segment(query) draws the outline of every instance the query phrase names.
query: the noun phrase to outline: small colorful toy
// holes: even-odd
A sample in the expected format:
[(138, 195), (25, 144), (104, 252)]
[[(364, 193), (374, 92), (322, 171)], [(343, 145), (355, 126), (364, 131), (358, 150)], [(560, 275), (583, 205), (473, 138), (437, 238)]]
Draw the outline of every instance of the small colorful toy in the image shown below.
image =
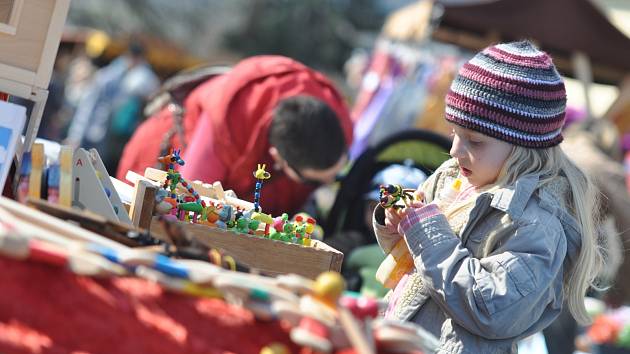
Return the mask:
[(267, 236), (270, 234), (270, 229), (274, 222), (274, 220), (272, 216), (271, 215), (258, 212), (254, 212), (253, 214), (252, 212), (252, 219), (264, 223), (265, 227), (264, 231), (264, 235)]
[(254, 200), (254, 211), (259, 212), (261, 211), (260, 206), (260, 198), (263, 181), (272, 177), (269, 172), (265, 171), (266, 165), (264, 164), (258, 164), (257, 169), (254, 173), (254, 176), (257, 180), (255, 187)]
[(179, 164), (177, 165), (183, 166), (185, 165), (185, 161), (181, 158), (180, 153), (180, 149), (174, 150), (176, 149), (171, 149), (169, 154), (164, 156), (158, 157), (158, 162), (162, 163), (163, 170), (167, 171), (170, 170), (174, 170), (174, 164)]
[[(171, 150), (169, 154), (158, 159), (163, 166), (168, 169), (161, 189), (156, 193), (156, 205), (155, 210), (158, 214), (180, 220), (225, 229), (244, 234), (259, 236), (290, 243), (311, 246), (311, 236), (317, 226), (315, 219), (305, 214), (297, 214), (291, 222), (287, 213), (275, 218), (271, 215), (261, 212), (260, 200), (263, 181), (271, 177), (270, 173), (266, 171), (266, 164), (259, 164), (253, 174), (256, 179), (256, 183), (253, 207), (244, 209), (233, 205), (226, 200), (216, 200), (212, 198), (204, 201), (191, 185), (175, 169), (177, 165), (185, 165), (179, 154), (179, 150)], [(182, 191), (178, 186), (186, 187), (186, 193), (177, 195), (176, 191)], [(204, 185), (198, 181), (196, 185)]]
[[(380, 203), (382, 207), (387, 208), (402, 208), (410, 201), (414, 199), (412, 192), (403, 188), (402, 186), (394, 184), (389, 184), (385, 185), (381, 185), (379, 189), (380, 195)], [(401, 199), (405, 204), (405, 205), (397, 204)]]
[(299, 213), (294, 216), (294, 221), (297, 225), (296, 229), (296, 233), (299, 233), (302, 239), (297, 241), (306, 246), (310, 246), (311, 242), (312, 236), (315, 232), (317, 227), (316, 222), (314, 218), (305, 213)]
[[(189, 221), (196, 223), (203, 220), (202, 215), (208, 216), (204, 211), (207, 206), (205, 202), (200, 197), (193, 187), (182, 177), (180, 173), (175, 170), (175, 165), (184, 166), (185, 162), (180, 155), (180, 150), (171, 149), (169, 154), (158, 158), (158, 160), (166, 170), (167, 174), (163, 187), (166, 190), (170, 190), (170, 198), (177, 201), (176, 208), (176, 213), (179, 219)], [(175, 192), (179, 184), (186, 189), (192, 197), (187, 197), (179, 198)], [(189, 215), (192, 211), (193, 215)]]

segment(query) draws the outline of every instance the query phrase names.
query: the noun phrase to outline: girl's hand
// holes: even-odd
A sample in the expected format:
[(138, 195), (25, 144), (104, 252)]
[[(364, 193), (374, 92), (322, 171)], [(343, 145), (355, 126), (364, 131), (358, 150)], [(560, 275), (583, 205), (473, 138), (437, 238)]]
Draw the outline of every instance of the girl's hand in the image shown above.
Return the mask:
[(400, 222), (404, 216), (404, 209), (400, 209), (391, 207), (393, 208), (385, 208), (385, 227), (392, 232), (398, 232), (398, 226)]
[(385, 209), (385, 225), (390, 231), (397, 232), (399, 223), (406, 215), (407, 211), (411, 208), (421, 208), (425, 206), (424, 201), (424, 194), (421, 190), (417, 190), (413, 192), (414, 199), (410, 201), (405, 203), (407, 207), (401, 208), (389, 208)]
[(418, 208), (420, 208), (426, 205), (425, 202), (425, 196), (424, 192), (419, 189), (413, 192), (413, 197), (414, 197), (413, 201), (409, 204), (409, 207)]

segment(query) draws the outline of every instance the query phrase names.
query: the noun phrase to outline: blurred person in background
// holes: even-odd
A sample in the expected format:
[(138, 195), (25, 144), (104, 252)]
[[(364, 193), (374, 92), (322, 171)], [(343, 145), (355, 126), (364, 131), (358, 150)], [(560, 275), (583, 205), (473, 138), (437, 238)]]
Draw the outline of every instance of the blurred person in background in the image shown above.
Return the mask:
[[(261, 198), (263, 212), (279, 215), (284, 212), (292, 213), (299, 211), (317, 185), (333, 182), (337, 174), (347, 163), (346, 152), (352, 138), (352, 124), (342, 95), (324, 75), (290, 58), (279, 56), (255, 56), (241, 61), (226, 73), (211, 77), (190, 92), (185, 99), (179, 119), (172, 105), (167, 106), (140, 126), (125, 148), (117, 173), (118, 179), (124, 179), (128, 169), (142, 174), (147, 166), (155, 166), (158, 156), (165, 152), (163, 146), (181, 149), (185, 165), (180, 168), (183, 177), (189, 180), (220, 181), (226, 189), (233, 189), (241, 199), (253, 199), (256, 180), (252, 174), (258, 164), (265, 164), (272, 178), (265, 182)], [(185, 141), (178, 135), (169, 133), (174, 128), (180, 130)]]
[(65, 109), (66, 105), (65, 92), (68, 73), (73, 55), (72, 51), (61, 45), (54, 64), (48, 91), (48, 97), (42, 115), (40, 126), (38, 132), (38, 137), (54, 141), (60, 141), (65, 135), (65, 128), (68, 122), (66, 115), (67, 111)]
[(75, 147), (96, 148), (109, 171), (115, 171), (120, 157), (120, 149), (118, 145), (124, 144), (135, 128), (139, 121), (141, 108), (145, 100), (159, 88), (159, 80), (145, 58), (145, 48), (137, 39), (131, 39), (127, 52), (96, 72), (92, 81), (81, 96), (71, 123), (65, 143)]
[(67, 34), (67, 38), (61, 42), (54, 66), (49, 88), (49, 95), (43, 113), (38, 136), (49, 140), (60, 141), (67, 136), (67, 132), (77, 107), (84, 93), (91, 84), (97, 68), (93, 61), (102, 54), (109, 41), (109, 37), (101, 31), (94, 31), (84, 36), (81, 32)]

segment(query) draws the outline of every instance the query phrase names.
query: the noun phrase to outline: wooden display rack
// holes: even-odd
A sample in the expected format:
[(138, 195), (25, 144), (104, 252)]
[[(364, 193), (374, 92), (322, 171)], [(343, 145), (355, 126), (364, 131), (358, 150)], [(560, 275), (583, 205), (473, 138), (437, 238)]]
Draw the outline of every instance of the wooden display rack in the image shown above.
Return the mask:
[[(314, 279), (321, 273), (325, 271), (336, 271), (340, 273), (344, 254), (318, 240), (313, 240), (311, 246), (305, 246), (262, 237), (245, 234), (204, 225), (185, 222), (179, 222), (186, 233), (200, 243), (212, 248), (221, 249), (232, 256), (239, 262), (264, 274), (273, 275), (293, 273)], [(224, 202), (253, 208), (252, 203), (236, 198), (231, 191), (224, 191), (218, 182), (212, 185), (202, 183), (203, 188), (198, 188), (201, 182), (192, 182), (193, 186), (200, 196), (214, 199), (218, 198), (217, 192), (225, 197)], [(163, 171), (148, 168), (143, 176), (132, 173), (127, 174), (127, 179), (135, 183), (142, 181), (149, 181), (157, 185), (162, 183), (166, 175)], [(150, 232), (160, 239), (168, 239), (161, 223), (155, 218), (151, 221)], [(136, 188), (136, 201), (147, 200), (141, 194), (142, 188)], [(144, 203), (143, 208), (154, 208), (152, 203)]]
[[(293, 273), (314, 279), (324, 271), (335, 271), (340, 272), (344, 254), (318, 240), (313, 240), (310, 247), (236, 232), (197, 224), (180, 222), (183, 229), (197, 241), (209, 247), (223, 250), (239, 262), (249, 267), (254, 268), (266, 275), (275, 275)], [(150, 232), (161, 239), (166, 239), (166, 234), (161, 225), (155, 218), (151, 224)]]

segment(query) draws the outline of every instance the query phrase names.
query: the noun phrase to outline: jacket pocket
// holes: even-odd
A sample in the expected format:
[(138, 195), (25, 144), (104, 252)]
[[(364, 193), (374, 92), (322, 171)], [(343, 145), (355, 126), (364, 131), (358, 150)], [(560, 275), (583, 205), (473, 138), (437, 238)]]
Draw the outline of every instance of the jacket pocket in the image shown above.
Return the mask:
[(536, 287), (534, 275), (525, 261), (521, 258), (512, 254), (503, 254), (494, 256), (494, 268), (490, 272), (484, 273), (483, 277), (477, 279), (478, 291), (490, 315), (501, 311), (513, 305), (534, 291)]

